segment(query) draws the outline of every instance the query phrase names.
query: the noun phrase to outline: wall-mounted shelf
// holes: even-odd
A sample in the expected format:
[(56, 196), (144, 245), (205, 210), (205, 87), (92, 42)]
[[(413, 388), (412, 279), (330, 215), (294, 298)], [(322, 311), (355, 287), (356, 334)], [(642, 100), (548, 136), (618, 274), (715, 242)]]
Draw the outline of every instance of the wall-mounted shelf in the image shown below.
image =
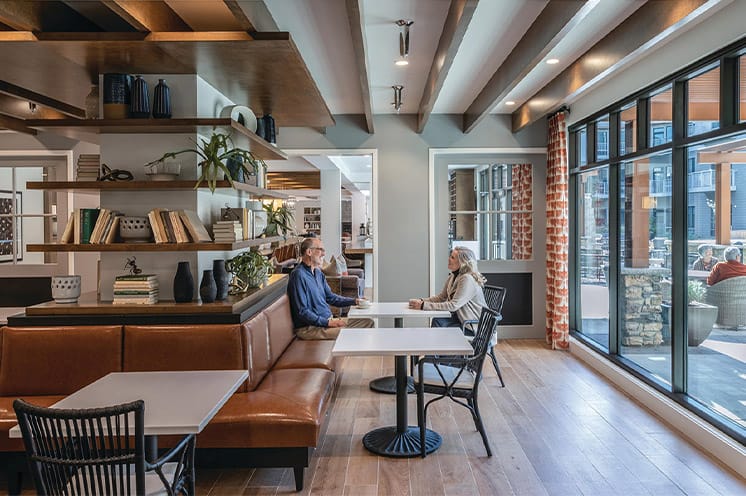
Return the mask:
[(268, 142), (241, 124), (229, 118), (178, 118), (174, 119), (90, 119), (86, 120), (74, 119), (30, 119), (25, 121), (26, 126), (36, 129), (51, 132), (62, 130), (98, 134), (191, 133), (197, 133), (210, 134), (215, 127), (231, 128), (249, 139), (251, 152), (259, 158), (266, 160), (286, 160), (287, 156), (283, 151)]
[(274, 242), (284, 241), (284, 236), (274, 236), (272, 237), (262, 238), (239, 241), (232, 243), (216, 243), (212, 242), (200, 243), (121, 243), (99, 244), (62, 244), (58, 243), (42, 244), (26, 244), (26, 250), (30, 252), (163, 252), (186, 251), (231, 251), (254, 247)]
[[(195, 180), (178, 180), (174, 181), (47, 181), (32, 181), (25, 183), (28, 190), (92, 190), (99, 191), (168, 190), (187, 190), (194, 189)], [(288, 195), (278, 191), (265, 189), (243, 183), (234, 182), (232, 188), (228, 181), (217, 181), (216, 188), (231, 188), (237, 191), (246, 192), (260, 198), (288, 199)], [(208, 188), (208, 182), (204, 181), (200, 184), (200, 188)]]

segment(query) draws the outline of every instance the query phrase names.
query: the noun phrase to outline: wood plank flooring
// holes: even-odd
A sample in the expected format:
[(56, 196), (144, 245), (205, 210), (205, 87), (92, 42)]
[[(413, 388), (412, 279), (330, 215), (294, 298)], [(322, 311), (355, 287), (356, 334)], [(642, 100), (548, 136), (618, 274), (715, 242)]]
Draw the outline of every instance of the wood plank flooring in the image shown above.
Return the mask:
[[(479, 401), (494, 456), (488, 457), (468, 411), (446, 399), (436, 403), (429, 409), (429, 425), (444, 437), (440, 450), (424, 459), (390, 459), (371, 455), (362, 446), (361, 438), (371, 428), (395, 424), (395, 397), (370, 392), (368, 380), (393, 372), (392, 358), (365, 357), (345, 359), (340, 386), (322, 442), (306, 472), (303, 495), (561, 495), (654, 495), (722, 495), (733, 496), (746, 494), (746, 480), (722, 466), (569, 353), (549, 350), (540, 340), (502, 340), (495, 349), (507, 387), (502, 389), (490, 362), (485, 362), (485, 377)], [(266, 495), (295, 493), (291, 469), (246, 469), (242, 470), (198, 470), (197, 477), (199, 495)], [(410, 424), (416, 424), (415, 397), (410, 394)]]

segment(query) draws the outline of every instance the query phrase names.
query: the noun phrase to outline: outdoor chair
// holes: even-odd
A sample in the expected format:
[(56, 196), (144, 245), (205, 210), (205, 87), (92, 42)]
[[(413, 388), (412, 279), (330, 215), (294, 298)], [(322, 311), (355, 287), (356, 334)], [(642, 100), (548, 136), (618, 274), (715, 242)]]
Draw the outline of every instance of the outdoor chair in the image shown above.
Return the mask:
[[(418, 361), (418, 373), (414, 380), (417, 393), (418, 419), (421, 442), (421, 455), (425, 457), (425, 442), (427, 419), (427, 410), (430, 404), (446, 397), (467, 408), (471, 412), (475, 425), (481, 436), (488, 456), (493, 456), (478, 407), (478, 390), (482, 375), (483, 363), (492, 339), (496, 331), (499, 319), (497, 312), (485, 307), (482, 311), (474, 338), (471, 343), (474, 349), (472, 356), (425, 356)], [(438, 396), (424, 403), (424, 393), (438, 394)]]
[[(494, 311), (498, 314), (498, 321), (502, 319), (502, 310), (506, 294), (506, 288), (497, 286), (485, 285), (483, 289), (484, 295), (488, 308)], [(506, 387), (502, 377), (498, 362), (494, 353), (494, 347), (497, 337), (496, 334), (489, 346), (488, 352), (499, 379), (502, 387)], [(479, 322), (476, 320), (468, 320), (463, 323), (463, 327), (466, 335), (470, 337), (475, 335), (473, 326)]]
[(188, 435), (164, 455), (152, 463), (145, 460), (144, 405), (143, 400), (102, 408), (74, 410), (38, 407), (17, 398), (13, 404), (22, 434), (29, 464), (38, 494), (51, 495), (116, 495), (195, 494), (194, 455), (195, 435)]
[(738, 276), (721, 281), (711, 286), (707, 287), (705, 299), (708, 304), (718, 307), (717, 324), (728, 327), (735, 328), (743, 328), (746, 324), (746, 304), (743, 303), (746, 299), (746, 276)]

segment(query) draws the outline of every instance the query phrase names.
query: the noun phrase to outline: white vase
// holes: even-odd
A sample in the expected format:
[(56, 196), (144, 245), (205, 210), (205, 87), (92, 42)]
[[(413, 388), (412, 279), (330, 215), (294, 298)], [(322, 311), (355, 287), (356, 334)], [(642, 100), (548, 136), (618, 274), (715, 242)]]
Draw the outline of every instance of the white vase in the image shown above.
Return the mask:
[(52, 296), (56, 303), (76, 303), (81, 293), (81, 276), (77, 275), (69, 275), (65, 276), (53, 276), (51, 280), (51, 290)]

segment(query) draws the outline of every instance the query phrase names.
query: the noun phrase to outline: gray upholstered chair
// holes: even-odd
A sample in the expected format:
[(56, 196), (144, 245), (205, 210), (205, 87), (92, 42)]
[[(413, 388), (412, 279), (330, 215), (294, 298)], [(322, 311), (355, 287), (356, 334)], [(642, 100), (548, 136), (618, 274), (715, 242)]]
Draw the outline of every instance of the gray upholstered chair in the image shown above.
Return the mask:
[(729, 327), (746, 327), (746, 297), (746, 276), (740, 276), (727, 279), (719, 282), (707, 288), (705, 298), (707, 303), (718, 307), (718, 311), (717, 324)]

